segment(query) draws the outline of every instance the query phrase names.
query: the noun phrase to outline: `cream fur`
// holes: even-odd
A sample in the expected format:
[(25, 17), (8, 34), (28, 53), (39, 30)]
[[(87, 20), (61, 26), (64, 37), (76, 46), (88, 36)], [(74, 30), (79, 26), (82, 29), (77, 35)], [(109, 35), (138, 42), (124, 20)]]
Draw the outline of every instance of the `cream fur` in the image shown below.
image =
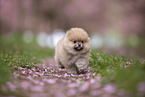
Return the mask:
[[(79, 73), (79, 69), (83, 67), (84, 66), (89, 64), (90, 50), (90, 38), (88, 36), (87, 32), (80, 28), (73, 28), (69, 30), (68, 30), (65, 36), (58, 42), (56, 47), (55, 50), (55, 59), (56, 63), (60, 65), (60, 66), (64, 66), (67, 70), (68, 72), (73, 73)], [(84, 47), (81, 51), (77, 51), (73, 48), (74, 46), (74, 41), (77, 40), (84, 41), (83, 46)]]

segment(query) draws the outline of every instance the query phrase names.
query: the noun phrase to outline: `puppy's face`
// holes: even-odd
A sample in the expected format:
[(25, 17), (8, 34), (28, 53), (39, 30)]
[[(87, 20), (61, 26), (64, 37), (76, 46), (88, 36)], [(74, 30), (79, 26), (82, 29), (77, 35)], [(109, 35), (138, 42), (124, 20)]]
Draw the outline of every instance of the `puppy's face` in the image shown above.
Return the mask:
[(87, 32), (80, 28), (73, 28), (68, 31), (67, 32), (64, 39), (64, 43), (63, 43), (65, 48), (67, 51), (75, 54), (79, 52), (85, 52), (90, 50), (90, 38), (88, 36)]
[(74, 48), (76, 51), (80, 51), (83, 50), (84, 45), (82, 44), (84, 43), (83, 40), (76, 40), (72, 41), (74, 42)]

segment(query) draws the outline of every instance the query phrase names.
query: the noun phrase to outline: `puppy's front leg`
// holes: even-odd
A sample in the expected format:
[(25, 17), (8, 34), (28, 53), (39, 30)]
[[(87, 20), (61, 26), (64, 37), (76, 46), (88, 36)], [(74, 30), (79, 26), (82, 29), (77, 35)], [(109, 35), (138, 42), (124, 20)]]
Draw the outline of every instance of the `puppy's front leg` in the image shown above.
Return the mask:
[(87, 73), (88, 69), (87, 68), (88, 63), (89, 65), (89, 60), (85, 58), (79, 58), (76, 62), (76, 64), (75, 64), (78, 68), (79, 72), (83, 74)]
[(78, 67), (72, 62), (69, 62), (68, 67), (67, 69), (68, 73), (80, 74), (79, 71)]

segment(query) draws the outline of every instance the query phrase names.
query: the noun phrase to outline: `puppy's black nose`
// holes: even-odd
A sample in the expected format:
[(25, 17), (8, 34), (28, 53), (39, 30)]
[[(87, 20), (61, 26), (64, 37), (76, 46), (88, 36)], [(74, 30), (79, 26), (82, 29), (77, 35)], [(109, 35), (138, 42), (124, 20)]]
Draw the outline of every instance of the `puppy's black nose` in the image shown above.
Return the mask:
[(81, 47), (81, 44), (78, 44), (79, 47)]

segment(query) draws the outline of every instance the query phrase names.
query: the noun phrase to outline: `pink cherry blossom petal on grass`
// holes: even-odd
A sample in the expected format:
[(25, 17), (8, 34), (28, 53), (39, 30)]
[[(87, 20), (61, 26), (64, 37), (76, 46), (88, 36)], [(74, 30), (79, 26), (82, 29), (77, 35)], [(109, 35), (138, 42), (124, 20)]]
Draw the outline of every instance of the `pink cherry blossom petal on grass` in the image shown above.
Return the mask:
[(30, 70), (35, 71), (37, 70), (33, 68)]
[(97, 75), (95, 74), (97, 73), (93, 73), (93, 76)]
[(22, 71), (22, 74), (26, 74), (26, 71)]
[(13, 72), (14, 77), (17, 73), (16, 70), (15, 72)]
[(68, 74), (66, 72), (64, 75), (64, 78), (68, 77)]
[(24, 68), (20, 67), (17, 69), (24, 70), (28, 68)]
[(32, 75), (31, 77), (30, 75), (26, 77), (26, 79), (33, 80)]
[(66, 69), (63, 69), (59, 68), (59, 71), (66, 71)]
[(126, 62), (126, 64), (132, 64), (130, 62)]
[(45, 73), (46, 72), (49, 70), (45, 69)]
[(29, 73), (30, 74), (34, 72), (30, 69), (28, 69)]
[(32, 77), (38, 77), (38, 75), (34, 74), (33, 73)]

